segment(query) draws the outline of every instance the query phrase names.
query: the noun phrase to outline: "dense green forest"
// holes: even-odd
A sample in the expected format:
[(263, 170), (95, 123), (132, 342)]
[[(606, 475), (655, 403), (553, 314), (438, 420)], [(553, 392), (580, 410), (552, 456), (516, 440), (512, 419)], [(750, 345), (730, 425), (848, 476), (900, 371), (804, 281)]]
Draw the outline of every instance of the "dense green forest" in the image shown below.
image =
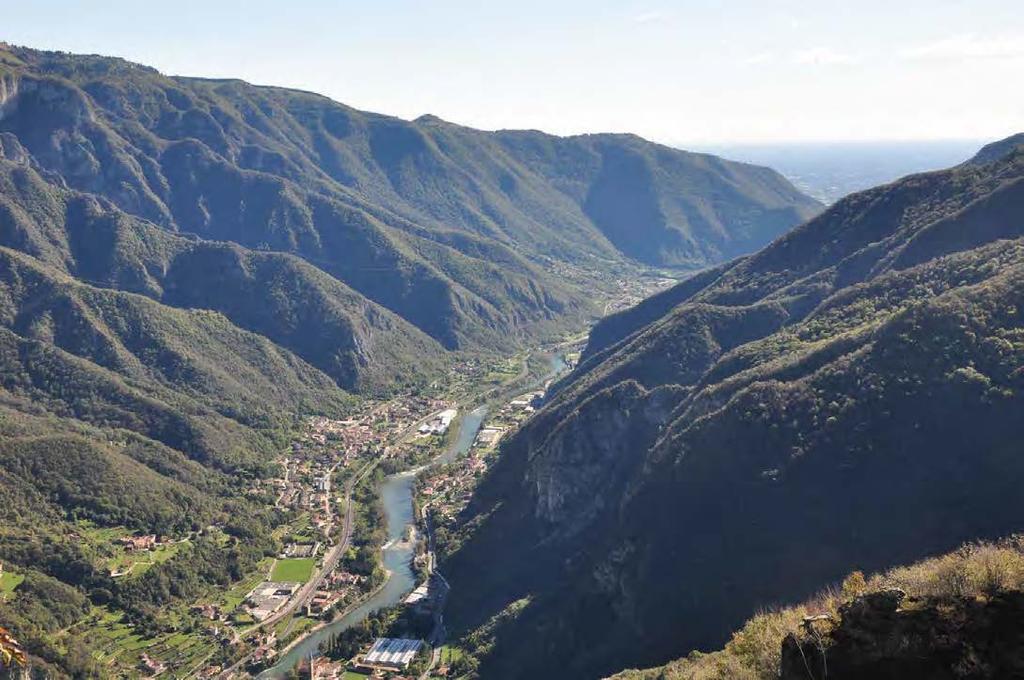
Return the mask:
[(1019, 531), (1024, 473), (1019, 454), (1024, 364), (1024, 148), (1001, 142), (961, 167), (906, 178), (847, 198), (755, 254), (711, 270), (597, 325), (579, 367), (558, 386), (556, 395), (523, 429), (503, 443), (503, 454), (467, 510), (459, 549), (441, 566), (453, 584), (449, 620), (481, 649), (481, 676), (531, 673), (560, 662), (566, 677), (592, 677), (630, 666), (654, 665), (696, 649), (716, 648), (756, 609), (802, 598), (856, 568), (874, 571), (954, 548), (962, 542)]
[[(42, 671), (58, 676), (101, 677), (113, 661), (97, 651), (98, 630), (123, 645), (134, 636), (148, 641), (201, 624), (189, 605), (244, 585), (282, 546), (278, 527), (290, 517), (270, 511), (256, 481), (268, 478), (303, 415), (347, 415), (360, 399), (426, 389), (466, 357), (513, 352), (581, 328), (601, 311), (601, 296), (616, 291), (616, 279), (663, 267), (694, 269), (756, 249), (821, 208), (772, 170), (666, 148), (626, 134), (559, 138), (536, 132), (480, 132), (428, 117), (409, 122), (356, 110), (310, 93), (219, 80), (173, 77), (119, 59), (39, 51), (0, 43), (0, 492), (5, 500), (0, 510), (0, 623), (21, 640)], [(357, 544), (346, 565), (378, 581), (382, 576), (375, 549), (381, 514), (371, 493), (358, 491)], [(159, 536), (161, 547), (135, 572), (120, 541), (134, 534)]]
[[(589, 286), (607, 286), (607, 273), (635, 271), (635, 264), (697, 267), (755, 249), (820, 209), (773, 170), (670, 149), (625, 134), (559, 138), (537, 132), (481, 132), (427, 117), (410, 122), (355, 110), (311, 93), (248, 85), (240, 81), (168, 78), (149, 68), (121, 60), (8, 47), (0, 55), (6, 111), (0, 122), (5, 157), (31, 166), (93, 200), (45, 199), (38, 186), (13, 187), (18, 204), (5, 211), (5, 245), (36, 248), (73, 266), (113, 265), (95, 277), (107, 285), (156, 292), (185, 249), (186, 260), (195, 259), (194, 249), (140, 232), (120, 212), (182, 235), (297, 256), (336, 281), (330, 286), (359, 293), (330, 299), (363, 339), (387, 308), (446, 348), (507, 347), (593, 313)], [(422, 343), (414, 330), (391, 319), (391, 336)], [(168, 302), (180, 304), (215, 292), (207, 288)], [(81, 259), (59, 251), (65, 246), (94, 251)], [(90, 230), (117, 233), (92, 242), (82, 237)], [(39, 231), (65, 231), (56, 238), (35, 239)], [(63, 213), (45, 204), (63, 201), (73, 205)], [(221, 267), (238, 268), (227, 253)], [(373, 347), (361, 347), (372, 361)]]

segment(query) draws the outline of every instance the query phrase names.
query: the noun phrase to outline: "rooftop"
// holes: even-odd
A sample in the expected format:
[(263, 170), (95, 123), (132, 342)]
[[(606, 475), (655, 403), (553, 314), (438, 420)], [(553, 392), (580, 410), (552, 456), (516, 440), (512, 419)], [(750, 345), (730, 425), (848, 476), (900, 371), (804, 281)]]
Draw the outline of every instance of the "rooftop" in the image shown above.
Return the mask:
[(421, 640), (390, 638), (378, 638), (367, 653), (363, 656), (363, 661), (366, 665), (396, 668), (404, 668), (412, 661), (423, 644)]

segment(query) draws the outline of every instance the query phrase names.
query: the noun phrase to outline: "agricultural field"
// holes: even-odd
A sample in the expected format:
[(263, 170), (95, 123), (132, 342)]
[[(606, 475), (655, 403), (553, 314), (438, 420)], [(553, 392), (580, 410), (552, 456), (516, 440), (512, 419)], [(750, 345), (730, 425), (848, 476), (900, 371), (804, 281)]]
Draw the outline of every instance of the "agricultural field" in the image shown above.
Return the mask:
[(291, 522), (275, 529), (274, 535), (284, 543), (313, 544), (318, 540), (318, 533), (312, 523), (310, 513), (304, 512)]
[(0, 576), (0, 600), (5, 600), (12, 595), (15, 589), (23, 580), (24, 576), (18, 573), (6, 569)]
[[(443, 645), (439, 651), (439, 662), (436, 668), (449, 667), (453, 663), (465, 656), (464, 651), (458, 647), (450, 645)], [(429, 676), (430, 680), (440, 679), (444, 677), (432, 672)]]
[(301, 558), (299, 559), (282, 559), (275, 562), (271, 571), (270, 580), (278, 582), (305, 582), (309, 580), (315, 567), (316, 560), (311, 558)]
[(183, 677), (191, 669), (218, 648), (213, 639), (198, 629), (190, 633), (179, 632), (163, 635), (153, 639), (145, 639), (135, 633), (119, 614), (114, 614), (98, 606), (86, 622), (96, 634), (93, 646), (93, 657), (108, 666), (112, 674), (122, 676), (135, 671), (142, 652), (176, 670), (171, 671), (169, 677)]
[(268, 558), (260, 562), (257, 570), (247, 578), (237, 583), (227, 590), (223, 592), (209, 604), (219, 605), (223, 611), (230, 612), (237, 608), (257, 585), (265, 580), (265, 576), (271, 567), (272, 560)]
[(490, 369), (484, 376), (481, 382), (486, 385), (495, 384), (501, 384), (519, 375), (522, 369), (521, 357), (518, 356), (513, 358), (500, 361), (488, 368)]
[(279, 640), (292, 639), (296, 637), (303, 632), (317, 625), (321, 621), (311, 618), (299, 614), (287, 617), (283, 619), (274, 626), (274, 631)]
[(123, 573), (130, 577), (137, 577), (156, 564), (166, 561), (178, 553), (182, 546), (188, 543), (187, 540), (180, 543), (163, 544), (149, 551), (124, 552), (109, 559), (106, 564), (108, 570)]
[(89, 547), (98, 566), (107, 571), (129, 577), (139, 576), (154, 565), (164, 562), (174, 556), (189, 540), (161, 544), (152, 550), (143, 550), (132, 552), (126, 551), (119, 541), (126, 536), (130, 536), (133, 532), (125, 527), (97, 527), (91, 522), (83, 520), (77, 523), (76, 528), (80, 541)]

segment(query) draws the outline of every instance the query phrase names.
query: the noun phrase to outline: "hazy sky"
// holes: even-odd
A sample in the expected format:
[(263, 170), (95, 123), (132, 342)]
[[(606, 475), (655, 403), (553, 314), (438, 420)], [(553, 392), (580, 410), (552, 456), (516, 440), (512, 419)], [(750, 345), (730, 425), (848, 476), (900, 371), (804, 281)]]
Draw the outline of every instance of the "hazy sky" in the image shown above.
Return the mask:
[(1024, 130), (1024, 0), (679, 1), (615, 2), (600, 0), (487, 2), (295, 0), (286, 1), (152, 0), (0, 0), (0, 40), (35, 47), (117, 55), (151, 65), (168, 74), (225, 77), (312, 90), (359, 108), (411, 118), (426, 113), (481, 128), (537, 128), (552, 132), (629, 131), (665, 142), (953, 138), (992, 138)]

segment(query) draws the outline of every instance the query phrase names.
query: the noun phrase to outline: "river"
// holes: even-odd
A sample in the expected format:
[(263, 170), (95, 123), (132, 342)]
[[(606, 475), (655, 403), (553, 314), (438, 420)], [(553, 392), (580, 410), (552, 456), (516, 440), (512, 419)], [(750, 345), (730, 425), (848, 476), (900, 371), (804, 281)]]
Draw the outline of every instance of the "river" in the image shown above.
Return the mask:
[[(358, 623), (377, 610), (395, 605), (417, 585), (411, 567), (413, 545), (404, 540), (413, 521), (412, 489), (418, 470), (387, 476), (381, 486), (381, 497), (387, 520), (387, 539), (383, 553), (383, 563), (388, 572), (388, 577), (383, 587), (363, 603), (343, 616), (309, 635), (280, 658), (278, 664), (260, 674), (259, 678), (268, 680), (282, 677), (298, 663), (312, 655), (319, 655), (319, 644), (334, 635)], [(460, 420), (458, 436), (449, 448), (431, 464), (444, 464), (469, 451), (487, 413), (487, 408), (481, 405)]]
[[(417, 585), (411, 567), (414, 546), (405, 540), (414, 521), (412, 497), (412, 488), (419, 469), (389, 476), (382, 482), (381, 495), (387, 522), (387, 539), (383, 553), (383, 563), (389, 574), (384, 586), (363, 603), (340, 618), (310, 634), (281, 657), (277, 665), (261, 673), (258, 677), (263, 680), (282, 678), (299, 662), (311, 656), (319, 656), (319, 644), (332, 636), (358, 623), (377, 610), (397, 604)], [(488, 412), (486, 405), (478, 407), (460, 419), (458, 435), (450, 447), (433, 461), (429, 465), (446, 464), (469, 451)], [(550, 372), (527, 386), (525, 390), (533, 389), (556, 377), (567, 368), (563, 355), (559, 353), (549, 357)]]

